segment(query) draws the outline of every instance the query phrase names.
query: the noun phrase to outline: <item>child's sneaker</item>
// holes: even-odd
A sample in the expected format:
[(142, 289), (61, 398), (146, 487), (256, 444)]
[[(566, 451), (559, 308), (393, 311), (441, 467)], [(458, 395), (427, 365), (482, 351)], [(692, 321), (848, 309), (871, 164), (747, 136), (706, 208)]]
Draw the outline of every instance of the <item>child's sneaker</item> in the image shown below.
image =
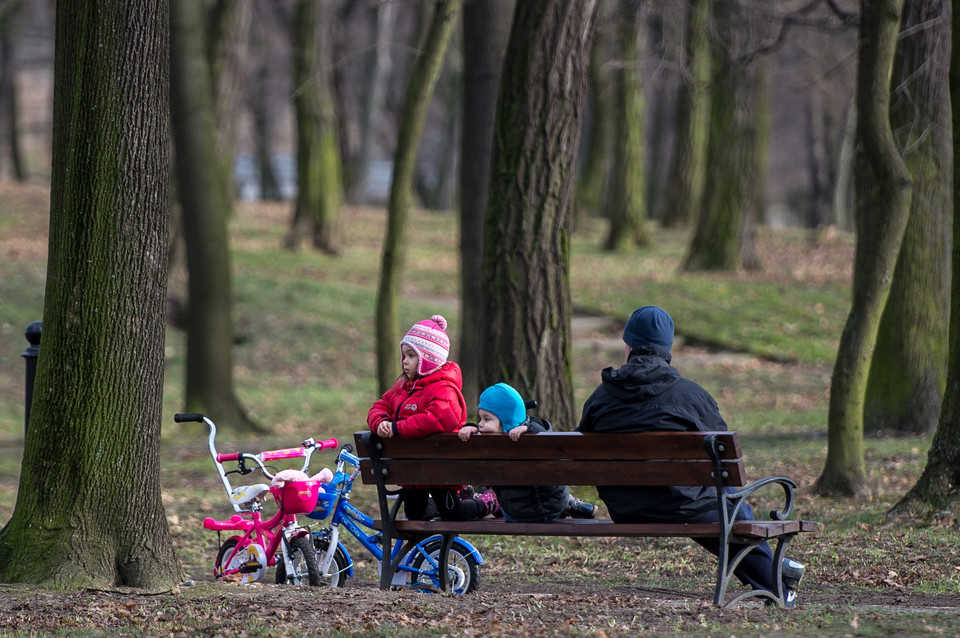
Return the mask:
[(568, 516), (572, 518), (587, 519), (594, 519), (596, 515), (596, 507), (592, 504), (581, 500), (571, 495), (568, 501), (567, 506), (562, 517)]
[(785, 588), (794, 592), (799, 586), (803, 578), (805, 571), (805, 566), (797, 561), (788, 558), (784, 558), (782, 562), (782, 580)]
[(484, 516), (496, 516), (501, 515), (501, 509), (496, 494), (492, 489), (489, 489), (475, 494), (474, 498), (482, 504), (484, 508)]
[(796, 591), (792, 590), (787, 590), (785, 597), (784, 604), (784, 608), (795, 608), (796, 606), (798, 597)]

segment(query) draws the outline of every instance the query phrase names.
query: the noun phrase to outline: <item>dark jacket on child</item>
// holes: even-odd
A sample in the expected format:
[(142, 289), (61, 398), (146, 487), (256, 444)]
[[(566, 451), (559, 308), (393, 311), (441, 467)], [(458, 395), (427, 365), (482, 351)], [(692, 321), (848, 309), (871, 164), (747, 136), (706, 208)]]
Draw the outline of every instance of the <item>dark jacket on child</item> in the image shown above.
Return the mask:
[[(567, 486), (498, 486), (493, 488), (497, 496), (501, 508), (508, 519), (517, 522), (529, 522), (550, 521), (560, 518), (566, 509), (569, 498), (569, 491)], [(547, 431), (536, 419), (530, 419), (526, 424), (528, 428), (528, 433), (537, 433)]]
[[(682, 377), (670, 363), (670, 354), (655, 348), (647, 347), (632, 351), (627, 363), (617, 369), (609, 367), (602, 371), (602, 382), (585, 403), (578, 432), (636, 432), (661, 430), (676, 431), (725, 431), (727, 426), (714, 399), (699, 385)], [(693, 522), (717, 521), (717, 504), (715, 487), (653, 487), (635, 488), (598, 486), (598, 494), (608, 507), (612, 519), (616, 522), (661, 522), (681, 520)]]

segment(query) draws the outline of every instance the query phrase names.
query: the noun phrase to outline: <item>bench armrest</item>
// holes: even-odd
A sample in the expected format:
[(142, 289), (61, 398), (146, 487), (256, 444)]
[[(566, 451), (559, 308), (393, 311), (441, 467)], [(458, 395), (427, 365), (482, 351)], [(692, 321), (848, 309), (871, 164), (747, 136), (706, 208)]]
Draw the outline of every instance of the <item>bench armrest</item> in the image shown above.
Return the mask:
[(788, 519), (792, 511), (794, 497), (792, 492), (797, 486), (793, 480), (785, 477), (768, 477), (756, 481), (739, 490), (727, 489), (724, 494), (725, 499), (732, 504), (731, 513), (731, 518), (736, 520), (736, 515), (742, 505), (748, 497), (758, 490), (768, 485), (774, 484), (782, 486), (784, 493), (784, 502), (783, 507), (768, 512), (772, 521), (783, 521)]

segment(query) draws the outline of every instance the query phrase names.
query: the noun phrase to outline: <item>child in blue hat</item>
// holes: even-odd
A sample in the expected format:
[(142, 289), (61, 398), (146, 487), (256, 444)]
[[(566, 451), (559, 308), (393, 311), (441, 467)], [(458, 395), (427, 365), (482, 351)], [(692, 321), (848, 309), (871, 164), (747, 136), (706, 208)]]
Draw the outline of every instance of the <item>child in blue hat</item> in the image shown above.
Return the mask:
[[(505, 519), (511, 522), (547, 522), (568, 516), (575, 518), (594, 518), (596, 514), (595, 506), (571, 496), (568, 486), (496, 486), (492, 488)], [(489, 387), (480, 395), (477, 424), (468, 423), (459, 430), (460, 440), (467, 441), (472, 435), (506, 433), (514, 441), (518, 441), (522, 434), (544, 432), (548, 428), (528, 418), (523, 399), (513, 387), (503, 382)], [(479, 491), (475, 498), (482, 499), (489, 491)]]

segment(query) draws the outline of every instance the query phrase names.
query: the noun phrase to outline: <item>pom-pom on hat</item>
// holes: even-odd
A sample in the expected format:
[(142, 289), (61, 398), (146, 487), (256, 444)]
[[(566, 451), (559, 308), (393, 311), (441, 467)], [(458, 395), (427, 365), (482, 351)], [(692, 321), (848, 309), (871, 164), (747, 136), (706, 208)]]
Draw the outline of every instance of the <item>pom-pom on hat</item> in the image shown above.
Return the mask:
[(504, 383), (498, 383), (489, 387), (480, 395), (478, 409), (485, 410), (493, 414), (500, 420), (503, 432), (505, 433), (522, 424), (526, 421), (526, 411), (522, 397), (513, 387)]
[(667, 312), (656, 306), (644, 306), (634, 311), (624, 328), (622, 340), (632, 348), (638, 348), (642, 346), (653, 346), (664, 350), (669, 353), (674, 339), (674, 322)]
[(418, 375), (423, 376), (429, 374), (447, 362), (450, 348), (450, 342), (446, 332), (447, 322), (442, 315), (434, 315), (428, 320), (421, 321), (413, 325), (400, 342), (413, 348), (418, 353)]

